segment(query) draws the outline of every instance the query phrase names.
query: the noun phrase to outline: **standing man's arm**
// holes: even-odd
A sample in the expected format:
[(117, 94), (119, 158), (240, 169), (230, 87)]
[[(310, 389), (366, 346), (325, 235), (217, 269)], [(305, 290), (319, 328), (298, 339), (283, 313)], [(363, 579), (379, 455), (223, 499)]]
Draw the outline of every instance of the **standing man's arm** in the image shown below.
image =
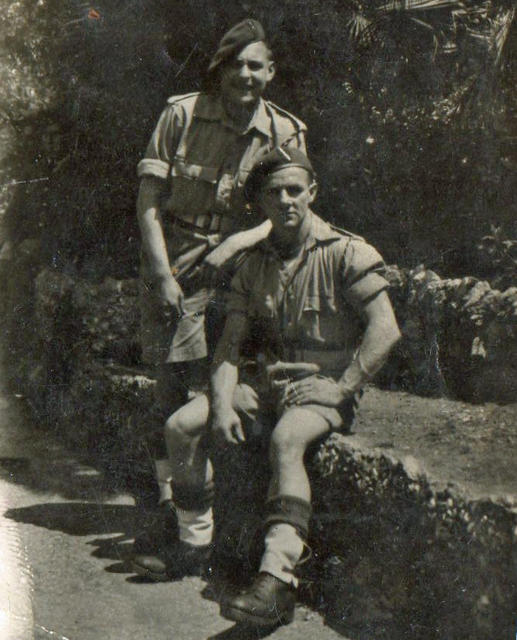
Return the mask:
[(230, 313), (227, 318), (224, 330), (215, 352), (212, 368), (211, 381), (212, 432), (216, 438), (222, 438), (228, 442), (238, 444), (244, 441), (245, 437), (239, 417), (233, 408), (233, 396), (238, 380), (238, 367), (240, 348), (248, 329), (248, 323), (246, 317), (243, 313)]
[(141, 179), (137, 203), (137, 214), (142, 238), (143, 248), (148, 260), (152, 278), (158, 298), (165, 310), (170, 310), (178, 316), (182, 315), (183, 295), (181, 289), (172, 274), (163, 232), (160, 209), (161, 198), (166, 188), (166, 183), (163, 179), (146, 176)]
[(220, 269), (239, 252), (253, 247), (267, 237), (271, 229), (271, 222), (267, 220), (257, 226), (247, 230), (238, 232), (228, 237), (205, 257), (204, 262), (206, 265), (214, 269)]
[[(257, 226), (247, 230), (238, 232), (228, 237), (205, 257), (204, 263), (214, 269), (219, 269), (241, 251), (252, 248), (266, 238), (270, 232), (272, 226), (270, 220), (266, 220)], [(300, 125), (287, 140), (285, 144), (286, 148), (298, 148), (306, 154), (305, 126), (301, 122)]]

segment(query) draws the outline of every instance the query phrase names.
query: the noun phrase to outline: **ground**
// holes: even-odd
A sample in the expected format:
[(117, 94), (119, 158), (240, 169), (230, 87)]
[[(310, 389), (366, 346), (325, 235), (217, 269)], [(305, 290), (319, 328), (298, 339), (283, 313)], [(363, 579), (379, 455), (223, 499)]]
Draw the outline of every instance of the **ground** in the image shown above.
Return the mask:
[(396, 453), (413, 456), (431, 479), (437, 482), (455, 484), (466, 490), (471, 498), (491, 497), (507, 501), (517, 501), (517, 473), (515, 467), (515, 457), (517, 450), (517, 404), (499, 405), (491, 403), (474, 405), (443, 398), (424, 398), (402, 392), (383, 392), (370, 387), (365, 393), (361, 403), (361, 409), (354, 429), (357, 440), (366, 444)]
[[(135, 523), (134, 502), (129, 495), (112, 491), (101, 474), (91, 465), (80, 461), (47, 433), (33, 424), (23, 400), (5, 394), (0, 400), (0, 510), (0, 553), (4, 567), (0, 571), (0, 637), (4, 640), (105, 640), (254, 640), (260, 637), (255, 630), (236, 625), (220, 617), (217, 600), (226, 584), (210, 584), (198, 578), (187, 578), (177, 582), (162, 584), (148, 583), (134, 576), (127, 565)], [(338, 639), (344, 637), (325, 625), (322, 616), (300, 605), (293, 624), (267, 633), (272, 637), (287, 640), (298, 638)]]
[[(217, 599), (228, 585), (191, 578), (169, 584), (149, 584), (132, 575), (126, 562), (136, 521), (132, 497), (113, 490), (91, 462), (69, 452), (42, 427), (34, 424), (24, 400), (5, 392), (0, 405), (0, 492), (3, 515), (0, 519), (0, 548), (4, 562), (4, 573), (0, 586), (0, 626), (10, 621), (19, 625), (14, 635), (2, 634), (7, 640), (22, 640), (33, 636), (38, 640), (84, 640), (197, 639), (243, 640), (261, 637), (257, 632), (231, 623), (219, 617)], [(469, 405), (444, 399), (429, 399), (371, 388), (366, 391), (352, 438), (363, 443), (415, 458), (437, 481), (462, 485), (477, 495), (490, 495), (508, 501), (517, 497), (517, 479), (514, 471), (517, 405)], [(318, 613), (300, 605), (294, 623), (268, 634), (280, 638), (341, 638), (345, 637), (328, 626)]]

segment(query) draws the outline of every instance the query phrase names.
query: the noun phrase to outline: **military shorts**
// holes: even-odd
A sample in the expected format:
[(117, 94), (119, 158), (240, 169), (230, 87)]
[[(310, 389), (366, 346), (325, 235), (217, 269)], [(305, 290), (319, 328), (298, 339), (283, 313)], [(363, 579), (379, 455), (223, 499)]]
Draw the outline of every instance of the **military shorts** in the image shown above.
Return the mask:
[[(291, 408), (279, 408), (277, 395), (271, 392), (257, 391), (256, 387), (241, 381), (236, 387), (233, 399), (233, 407), (241, 419), (247, 435), (253, 437), (266, 436), (272, 432), (279, 421)], [(359, 396), (357, 395), (336, 407), (330, 407), (314, 403), (301, 405), (296, 405), (296, 409), (305, 409), (322, 417), (326, 420), (330, 431), (336, 431), (342, 433), (348, 433), (353, 425), (358, 404)]]
[(208, 234), (184, 227), (174, 221), (164, 225), (164, 231), (172, 273), (184, 292), (183, 317), (173, 320), (167, 318), (158, 299), (145, 254), (141, 255), (140, 284), (140, 341), (143, 361), (150, 364), (182, 362), (204, 358), (209, 354), (210, 346), (214, 339), (207, 338), (206, 315), (207, 307), (212, 302), (214, 306), (219, 299), (216, 289), (205, 284), (202, 263), (203, 259), (221, 240), (220, 234)]

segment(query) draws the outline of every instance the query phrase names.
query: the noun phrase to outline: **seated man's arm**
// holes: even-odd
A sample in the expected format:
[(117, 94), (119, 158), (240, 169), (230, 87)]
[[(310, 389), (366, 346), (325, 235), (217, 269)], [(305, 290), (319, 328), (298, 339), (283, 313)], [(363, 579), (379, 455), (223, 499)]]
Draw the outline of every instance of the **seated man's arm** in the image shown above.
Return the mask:
[(399, 340), (401, 336), (389, 297), (386, 291), (382, 291), (366, 304), (363, 311), (366, 322), (365, 332), (359, 348), (356, 357), (345, 371), (340, 380), (340, 385), (343, 389), (345, 394), (352, 395), (357, 391), (380, 370), (386, 361), (391, 350)]
[(182, 312), (182, 301), (183, 295), (180, 287), (172, 275), (163, 232), (160, 209), (160, 201), (163, 193), (166, 188), (166, 182), (159, 178), (147, 176), (142, 178), (140, 185), (137, 203), (137, 215), (141, 233), (143, 248), (148, 260), (154, 285), (155, 284), (158, 298), (166, 310), (171, 308), (179, 316)]
[(391, 350), (400, 338), (400, 333), (388, 295), (385, 291), (381, 291), (363, 307), (366, 326), (356, 357), (346, 369), (337, 383), (329, 378), (311, 377), (291, 384), (286, 387), (284, 401), (286, 405), (299, 405), (314, 403), (335, 407), (339, 406), (342, 402), (351, 397), (367, 382), (373, 377), (386, 361)]
[(217, 438), (236, 444), (243, 442), (245, 438), (240, 419), (233, 407), (233, 396), (238, 380), (238, 367), (240, 348), (247, 331), (248, 325), (245, 314), (236, 312), (228, 315), (223, 333), (216, 349), (213, 361), (210, 384), (211, 390), (212, 433)]

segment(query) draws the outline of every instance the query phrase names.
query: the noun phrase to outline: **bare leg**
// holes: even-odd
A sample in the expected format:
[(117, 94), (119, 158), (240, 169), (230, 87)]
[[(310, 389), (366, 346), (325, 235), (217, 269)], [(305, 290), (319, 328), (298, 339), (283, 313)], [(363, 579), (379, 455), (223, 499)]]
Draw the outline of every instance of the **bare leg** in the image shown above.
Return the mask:
[(173, 483), (197, 487), (203, 486), (206, 481), (211, 481), (213, 477), (213, 471), (212, 466), (208, 458), (206, 449), (202, 444), (202, 438), (207, 434), (208, 428), (209, 404), (206, 395), (200, 395), (195, 398), (172, 414), (166, 422), (164, 433), (168, 455), (172, 470)]
[(222, 604), (221, 609), (222, 615), (234, 621), (252, 623), (256, 625), (286, 624), (293, 620), (298, 578), (296, 569), (302, 557), (307, 538), (310, 515), (310, 502), (311, 494), (308, 476), (304, 464), (304, 454), (310, 444), (330, 430), (326, 419), (312, 411), (298, 406), (287, 411), (278, 422), (272, 434), (270, 446), (270, 459), (272, 471), (266, 517), (267, 533), (265, 539), (265, 550), (261, 560), (259, 574), (251, 587), (237, 596)]
[(308, 476), (304, 464), (304, 454), (309, 445), (329, 431), (329, 426), (327, 420), (313, 411), (298, 406), (287, 411), (282, 417), (273, 431), (270, 446), (270, 460), (272, 471), (272, 476), (269, 489), (269, 497), (273, 498), (279, 495), (289, 495), (310, 503), (311, 497), (311, 491)]

